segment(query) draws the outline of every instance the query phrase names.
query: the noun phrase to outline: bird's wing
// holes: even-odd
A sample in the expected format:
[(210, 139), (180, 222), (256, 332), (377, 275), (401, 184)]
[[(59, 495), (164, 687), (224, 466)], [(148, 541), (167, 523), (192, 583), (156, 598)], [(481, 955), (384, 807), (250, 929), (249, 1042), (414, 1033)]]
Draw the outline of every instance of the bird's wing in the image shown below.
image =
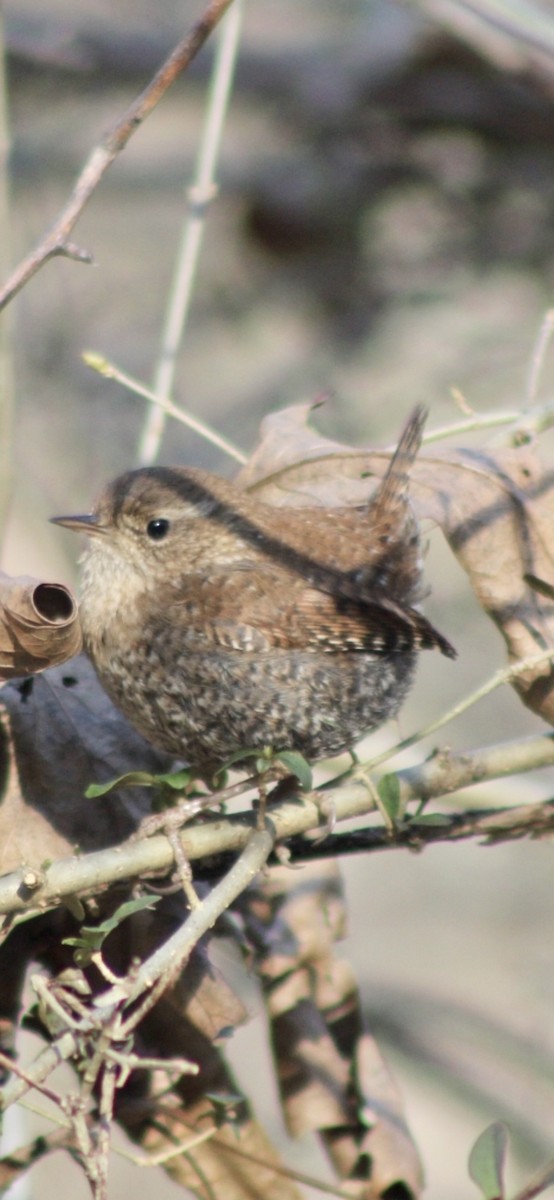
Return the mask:
[(173, 621), (180, 618), (184, 637), (195, 644), (211, 644), (237, 651), (263, 653), (281, 649), (293, 649), (331, 653), (360, 652), (380, 654), (391, 654), (436, 647), (449, 656), (455, 654), (447, 640), (415, 609), (381, 598), (356, 602), (307, 585), (306, 581), (292, 573), (274, 572), (255, 563), (249, 568), (247, 564), (211, 573), (207, 577), (191, 576), (182, 582), (175, 599), (159, 617)]

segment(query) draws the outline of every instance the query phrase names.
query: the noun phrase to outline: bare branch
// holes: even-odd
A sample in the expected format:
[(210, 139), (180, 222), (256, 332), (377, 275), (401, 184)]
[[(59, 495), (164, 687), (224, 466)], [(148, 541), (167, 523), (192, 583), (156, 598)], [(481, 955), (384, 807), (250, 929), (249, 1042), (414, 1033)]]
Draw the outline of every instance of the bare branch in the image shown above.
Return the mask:
[[(44, 910), (70, 895), (95, 893), (113, 883), (165, 872), (174, 865), (174, 850), (166, 835), (157, 835), (83, 856), (60, 860), (33, 872), (33, 887), (28, 886), (30, 863), (0, 878), (0, 913), (18, 913)], [(546, 734), (474, 751), (436, 754), (422, 765), (397, 772), (402, 806), (415, 799), (432, 799), (481, 782), (554, 764), (554, 734)], [(390, 849), (416, 841), (421, 845), (439, 840), (449, 842), (465, 837), (489, 835), (480, 822), (499, 819), (495, 836), (505, 836), (540, 835), (554, 825), (554, 807), (549, 803), (448, 817), (443, 826), (412, 826), (404, 835), (397, 832), (393, 838), (383, 828), (370, 829), (366, 849)], [(374, 807), (365, 782), (360, 776), (365, 767), (357, 769), (310, 795), (306, 794), (271, 807), (270, 816), (276, 839), (280, 842), (319, 828), (321, 821), (321, 800), (331, 801), (337, 821), (368, 814)], [(181, 835), (184, 853), (189, 861), (242, 851), (251, 835), (254, 818), (249, 811), (227, 818), (206, 816), (200, 826), (189, 825)], [(319, 855), (331, 856), (349, 849), (337, 840), (327, 839), (320, 845)]]
[(201, 18), (170, 54), (144, 90), (135, 100), (98, 145), (94, 148), (77, 180), (69, 200), (54, 224), (37, 246), (16, 269), (0, 293), (0, 311), (12, 299), (48, 259), (60, 254), (90, 263), (91, 256), (68, 240), (81, 213), (108, 168), (125, 147), (133, 134), (150, 114), (174, 81), (190, 64), (214, 28), (231, 4), (233, 0), (211, 0)]

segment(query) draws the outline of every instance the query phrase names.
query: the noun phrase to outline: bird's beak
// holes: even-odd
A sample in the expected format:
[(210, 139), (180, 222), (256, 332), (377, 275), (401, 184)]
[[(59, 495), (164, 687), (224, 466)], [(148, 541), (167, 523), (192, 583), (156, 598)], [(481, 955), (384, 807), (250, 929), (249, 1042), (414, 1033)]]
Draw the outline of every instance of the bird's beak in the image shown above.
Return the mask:
[(62, 516), (50, 518), (50, 522), (78, 533), (83, 533), (89, 536), (101, 535), (107, 533), (107, 527), (101, 524), (93, 513), (78, 515)]

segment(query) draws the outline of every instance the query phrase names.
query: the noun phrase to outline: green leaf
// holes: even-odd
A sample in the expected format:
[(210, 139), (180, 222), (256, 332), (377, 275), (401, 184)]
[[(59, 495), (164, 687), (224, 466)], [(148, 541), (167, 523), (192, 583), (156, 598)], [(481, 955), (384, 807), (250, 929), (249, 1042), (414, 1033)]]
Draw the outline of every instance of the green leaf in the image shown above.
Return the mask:
[(309, 763), (299, 752), (293, 751), (281, 751), (276, 753), (275, 759), (283, 764), (298, 780), (302, 789), (306, 791), (311, 791), (313, 787), (313, 777), (312, 770)]
[(505, 1200), (504, 1181), (504, 1172), (506, 1156), (509, 1140), (509, 1134), (506, 1125), (501, 1122), (495, 1122), (486, 1128), (484, 1132), (479, 1136), (470, 1153), (468, 1164), (470, 1177), (481, 1191), (483, 1200)]
[(184, 790), (191, 781), (192, 777), (191, 771), (187, 768), (184, 768), (179, 771), (165, 774), (160, 774), (152, 777), (157, 783), (167, 786), (174, 790), (179, 791)]
[(157, 787), (164, 786), (176, 790), (183, 790), (190, 783), (192, 776), (190, 770), (182, 769), (178, 771), (164, 774), (153, 774), (141, 771), (133, 771), (102, 784), (92, 783), (86, 790), (85, 794), (86, 798), (97, 798), (105, 795), (119, 787)]
[(393, 773), (389, 773), (382, 776), (377, 785), (377, 791), (383, 807), (385, 811), (393, 823), (397, 821), (401, 816), (400, 784), (397, 775)]
[(63, 944), (71, 946), (75, 949), (74, 960), (81, 967), (89, 964), (92, 958), (101, 948), (105, 938), (127, 918), (137, 912), (147, 908), (151, 908), (160, 901), (160, 896), (144, 896), (122, 903), (112, 915), (97, 926), (81, 926), (80, 936), (63, 939)]
[(224, 764), (220, 767), (216, 773), (215, 778), (219, 779), (221, 775), (237, 763), (243, 762), (246, 759), (259, 758), (259, 751), (255, 750), (242, 750), (236, 752), (227, 759)]
[(102, 784), (98, 784), (94, 783), (88, 786), (85, 792), (85, 798), (97, 798), (105, 795), (119, 787), (128, 786), (141, 786), (152, 787), (157, 785), (157, 776), (141, 771), (133, 771)]

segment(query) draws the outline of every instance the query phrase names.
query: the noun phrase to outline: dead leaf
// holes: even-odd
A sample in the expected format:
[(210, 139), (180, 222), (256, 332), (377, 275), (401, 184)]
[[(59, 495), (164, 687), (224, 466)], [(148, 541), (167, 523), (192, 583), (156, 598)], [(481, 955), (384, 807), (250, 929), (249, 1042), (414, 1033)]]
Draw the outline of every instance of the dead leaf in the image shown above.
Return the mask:
[[(203, 939), (192, 950), (184, 970), (165, 996), (166, 1019), (170, 1028), (175, 1018), (187, 1017), (192, 1029), (211, 1042), (222, 1037), (247, 1019), (247, 1011), (218, 968), (209, 959), (209, 939)], [(111, 964), (116, 973), (123, 974), (129, 969), (129, 957), (135, 956), (143, 961), (148, 957), (182, 925), (188, 913), (183, 893), (179, 891), (163, 898), (152, 908), (136, 913), (120, 927), (120, 933), (108, 943)], [(188, 1055), (194, 1057), (194, 1045), (195, 1033), (191, 1033)], [(196, 885), (200, 897), (208, 890), (207, 885)], [(131, 951), (128, 930), (132, 930), (133, 942)]]
[(25, 674), (33, 674), (47, 667), (64, 662), (79, 652), (82, 642), (77, 603), (71, 592), (62, 584), (37, 581), (25, 576), (13, 578), (0, 571), (0, 679), (8, 679)]
[[(411, 498), (419, 519), (431, 518), (441, 529), (465, 570), (479, 603), (498, 627), (506, 643), (509, 661), (515, 663), (554, 648), (554, 598), (548, 587), (554, 585), (554, 468), (543, 464), (536, 448), (525, 445), (492, 451), (469, 449), (422, 449), (411, 471)], [(277, 505), (291, 504), (364, 505), (374, 486), (368, 476), (382, 476), (390, 456), (389, 452), (354, 449), (322, 437), (306, 424), (312, 409), (307, 405), (291, 407), (266, 419), (262, 425), (260, 443), (237, 480), (265, 501)], [(518, 676), (513, 685), (525, 704), (550, 724), (554, 724), (554, 672), (548, 660)], [(536, 578), (543, 586), (533, 585)]]
[(213, 1127), (217, 1113), (213, 1103), (206, 1095), (237, 1095), (237, 1110), (233, 1120), (214, 1130), (214, 1137), (170, 1159), (165, 1166), (166, 1171), (181, 1187), (185, 1187), (201, 1200), (212, 1200), (216, 1196), (231, 1200), (258, 1200), (261, 1195), (267, 1200), (301, 1200), (302, 1193), (292, 1181), (278, 1171), (281, 1161), (264, 1131), (253, 1119), (218, 1048), (210, 1037), (191, 1026), (188, 1016), (177, 1011), (172, 1001), (164, 996), (140, 1025), (141, 1043), (146, 1054), (164, 1057), (183, 1056), (199, 1065), (199, 1074), (183, 1076), (170, 1090), (163, 1072), (157, 1072), (149, 1082), (150, 1097), (138, 1104), (132, 1086), (128, 1087), (129, 1101), (126, 1105), (125, 1089), (118, 1110), (118, 1119), (133, 1140), (137, 1141), (151, 1154), (169, 1151), (177, 1145), (194, 1140), (197, 1135)]
[(86, 851), (113, 845), (130, 835), (150, 809), (152, 794), (150, 789), (123, 789), (92, 801), (83, 795), (90, 782), (102, 782), (135, 768), (156, 773), (169, 770), (173, 760), (152, 748), (128, 723), (105, 694), (88, 659), (83, 654), (61, 666), (50, 668), (37, 677), (10, 681), (0, 691), (0, 701), (9, 716), (9, 739), (13, 747), (14, 771), (9, 790), (0, 807), (0, 872), (7, 872), (25, 863), (38, 865), (46, 859), (73, 852), (75, 845)]
[(337, 957), (334, 943), (345, 933), (345, 909), (337, 863), (304, 867), (300, 875), (276, 867), (267, 878), (257, 881), (240, 902), (247, 935), (255, 949), (255, 962), (264, 990), (270, 1020), (273, 1049), (287, 1127), (294, 1136), (317, 1130), (340, 1178), (348, 1181), (354, 1195), (376, 1200), (397, 1184), (408, 1198), (421, 1196), (422, 1177), (419, 1159), (407, 1127), (399, 1095), (379, 1049), (363, 1025), (356, 982), (349, 964)]

